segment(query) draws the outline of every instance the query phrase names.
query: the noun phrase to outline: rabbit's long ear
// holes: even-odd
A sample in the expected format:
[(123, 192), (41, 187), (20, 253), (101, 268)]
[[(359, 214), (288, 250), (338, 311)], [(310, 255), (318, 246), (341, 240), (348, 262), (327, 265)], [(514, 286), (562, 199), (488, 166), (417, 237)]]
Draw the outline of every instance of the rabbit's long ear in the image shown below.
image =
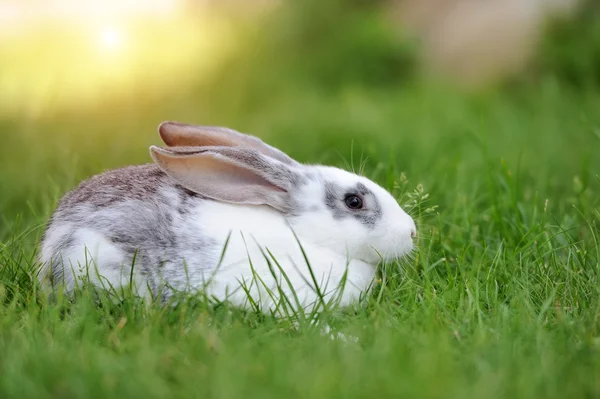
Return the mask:
[(150, 150), (152, 158), (164, 172), (185, 188), (202, 195), (216, 200), (240, 204), (261, 205), (267, 205), (284, 212), (289, 211), (291, 197), (290, 193), (302, 180), (301, 171), (294, 167), (286, 165), (255, 150), (241, 147), (189, 147), (163, 148), (152, 146)]
[(184, 124), (177, 122), (168, 121), (160, 124), (159, 129), (159, 134), (166, 145), (171, 147), (190, 146), (195, 146), (199, 147), (212, 146), (243, 147), (255, 150), (263, 154), (289, 165), (298, 165), (298, 162), (294, 160), (281, 151), (265, 143), (256, 137), (240, 133), (234, 130), (222, 127), (203, 126), (199, 126)]

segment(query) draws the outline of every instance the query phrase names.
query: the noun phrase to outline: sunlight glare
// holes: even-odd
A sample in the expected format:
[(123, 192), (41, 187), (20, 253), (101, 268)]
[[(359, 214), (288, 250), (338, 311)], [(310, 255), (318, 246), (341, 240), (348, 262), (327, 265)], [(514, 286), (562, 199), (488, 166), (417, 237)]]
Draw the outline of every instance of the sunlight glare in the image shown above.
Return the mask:
[(124, 39), (123, 33), (114, 27), (104, 27), (100, 32), (99, 39), (101, 47), (106, 50), (112, 51), (116, 51), (122, 48)]
[(6, 112), (40, 112), (67, 107), (80, 107), (100, 101), (105, 102), (123, 97), (138, 90), (157, 94), (163, 91), (181, 90), (192, 82), (209, 79), (217, 66), (235, 46), (232, 26), (216, 11), (207, 6), (195, 8), (193, 12), (186, 12), (183, 0), (28, 0), (0, 0), (0, 108)]

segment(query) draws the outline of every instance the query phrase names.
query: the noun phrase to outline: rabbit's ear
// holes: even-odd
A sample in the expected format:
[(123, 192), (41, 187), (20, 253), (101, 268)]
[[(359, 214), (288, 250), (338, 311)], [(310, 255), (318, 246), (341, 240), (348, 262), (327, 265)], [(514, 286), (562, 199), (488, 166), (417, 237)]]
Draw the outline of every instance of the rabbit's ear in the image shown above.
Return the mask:
[(255, 150), (239, 147), (192, 147), (162, 148), (153, 146), (149, 149), (154, 160), (164, 172), (185, 188), (209, 198), (221, 201), (241, 204), (260, 205), (267, 205), (284, 212), (289, 211), (290, 201), (290, 193), (301, 180), (301, 171), (263, 155)]
[(177, 122), (166, 121), (160, 124), (159, 129), (159, 133), (164, 143), (171, 147), (190, 146), (195, 146), (199, 147), (212, 146), (243, 147), (255, 150), (263, 154), (289, 165), (298, 165), (297, 162), (281, 151), (265, 143), (256, 137), (248, 135), (223, 127), (199, 126), (184, 124)]

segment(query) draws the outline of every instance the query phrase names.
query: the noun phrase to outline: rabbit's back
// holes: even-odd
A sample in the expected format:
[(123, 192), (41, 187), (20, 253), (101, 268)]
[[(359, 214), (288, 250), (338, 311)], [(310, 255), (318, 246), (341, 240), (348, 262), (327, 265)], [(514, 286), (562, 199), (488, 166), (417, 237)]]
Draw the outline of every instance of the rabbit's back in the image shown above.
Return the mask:
[(60, 202), (57, 211), (57, 215), (63, 210), (71, 207), (85, 204), (96, 207), (107, 207), (113, 204), (130, 200), (146, 200), (151, 199), (160, 194), (162, 188), (166, 186), (173, 186), (173, 182), (157, 166), (150, 164), (131, 166), (106, 172), (93, 176), (80, 184), (77, 188), (66, 194)]
[(90, 178), (62, 199), (49, 224), (42, 243), (41, 260), (44, 266), (40, 277), (51, 276), (52, 281), (64, 283), (67, 289), (76, 287), (78, 277), (88, 278), (95, 283), (104, 283), (97, 275), (102, 275), (110, 285), (123, 285), (129, 283), (130, 278), (154, 291), (158, 288), (158, 281), (164, 279), (175, 285), (185, 284), (184, 280), (195, 277), (183, 272), (185, 258), (191, 255), (196, 259), (202, 259), (208, 266), (213, 260), (212, 240), (189, 221), (202, 197), (178, 185), (155, 165), (143, 165), (114, 170)]

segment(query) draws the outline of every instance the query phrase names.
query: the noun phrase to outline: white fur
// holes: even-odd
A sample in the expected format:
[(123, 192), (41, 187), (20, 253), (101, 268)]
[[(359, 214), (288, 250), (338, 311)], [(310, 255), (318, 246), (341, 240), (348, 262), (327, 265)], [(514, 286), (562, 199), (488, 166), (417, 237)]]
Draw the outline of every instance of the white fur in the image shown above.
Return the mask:
[[(198, 209), (198, 227), (202, 229), (210, 228), (217, 240), (224, 245), (229, 236), (228, 248), (222, 263), (207, 289), (209, 293), (219, 298), (226, 298), (239, 305), (248, 306), (248, 299), (246, 293), (238, 287), (240, 282), (246, 282), (251, 289), (252, 299), (261, 299), (261, 304), (266, 309), (272, 309), (275, 304), (269, 295), (265, 286), (278, 298), (278, 284), (290, 299), (294, 298), (289, 285), (282, 277), (275, 262), (270, 260), (277, 273), (279, 284), (274, 279), (264, 255), (269, 250), (289, 279), (303, 306), (308, 307), (318, 303), (319, 299), (309, 271), (309, 264), (318, 282), (319, 289), (330, 298), (342, 281), (348, 268), (346, 287), (341, 298), (341, 305), (347, 305), (358, 298), (361, 292), (365, 291), (373, 279), (375, 272), (375, 266), (356, 259), (349, 259), (346, 253), (333, 251), (326, 243), (320, 244), (311, 240), (296, 239), (286, 221), (279, 212), (266, 207), (254, 207), (234, 205), (216, 202), (204, 202)], [(309, 263), (303, 259), (300, 243), (308, 256)], [(255, 274), (261, 277), (262, 281), (256, 281)], [(254, 272), (249, 264), (251, 259)]]
[[(112, 243), (103, 235), (93, 230), (85, 228), (75, 229), (71, 223), (59, 224), (55, 228), (50, 230), (42, 248), (41, 260), (48, 260), (52, 259), (57, 261), (51, 257), (52, 248), (63, 234), (70, 234), (72, 242), (68, 249), (61, 252), (61, 259), (51, 267), (62, 267), (65, 281), (72, 287), (82, 284), (84, 279), (96, 286), (109, 290), (118, 290), (132, 283), (137, 289), (138, 294), (144, 296), (150, 295), (138, 271), (134, 270), (133, 277), (131, 273), (131, 266), (123, 262), (125, 255), (120, 247)], [(115, 269), (103, 266), (108, 264), (121, 266)]]

